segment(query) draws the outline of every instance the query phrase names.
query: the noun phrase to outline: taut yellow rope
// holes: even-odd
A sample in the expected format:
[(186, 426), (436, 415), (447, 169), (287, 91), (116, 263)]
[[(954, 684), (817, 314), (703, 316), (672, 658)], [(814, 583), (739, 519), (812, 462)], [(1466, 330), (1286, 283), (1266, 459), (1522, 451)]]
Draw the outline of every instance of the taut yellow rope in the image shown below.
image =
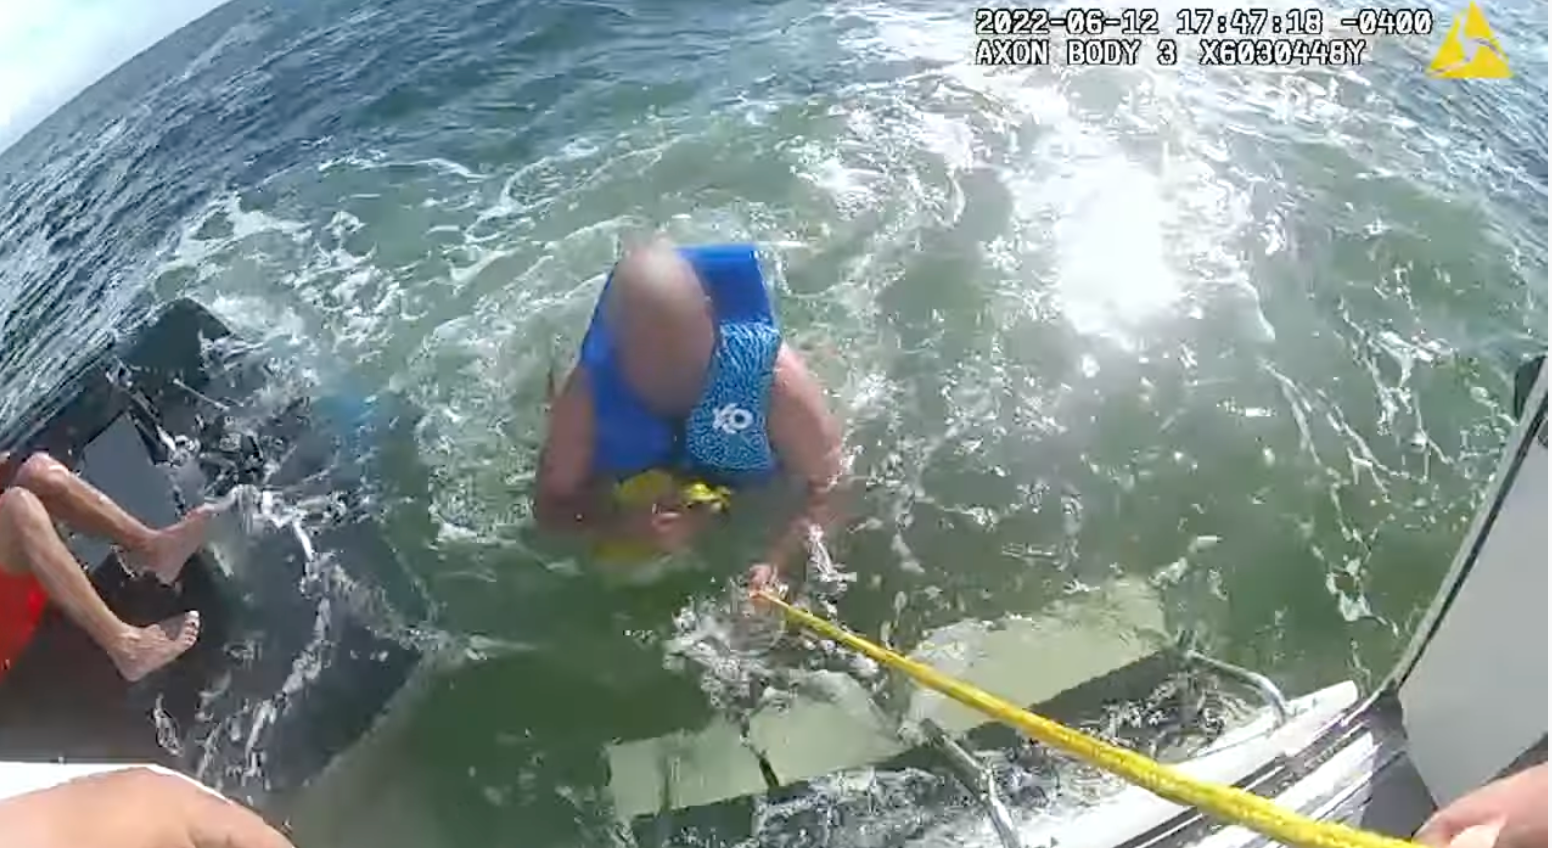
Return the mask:
[(925, 665), (870, 642), (834, 624), (784, 602), (768, 592), (758, 592), (755, 597), (776, 607), (791, 621), (873, 659), (950, 698), (1020, 730), (1034, 739), (1107, 771), (1168, 800), (1194, 807), (1224, 821), (1251, 829), (1271, 839), (1302, 848), (1419, 848), (1415, 843), (1336, 824), (1309, 819), (1250, 792), (1238, 788), (1199, 780), (1140, 754), (1107, 743), (1052, 720), (1034, 714)]

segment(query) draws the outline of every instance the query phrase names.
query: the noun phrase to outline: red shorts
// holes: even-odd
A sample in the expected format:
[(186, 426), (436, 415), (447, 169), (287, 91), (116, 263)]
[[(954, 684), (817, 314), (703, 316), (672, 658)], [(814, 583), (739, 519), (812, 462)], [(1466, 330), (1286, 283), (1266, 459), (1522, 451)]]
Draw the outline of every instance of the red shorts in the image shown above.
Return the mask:
[(0, 677), (4, 676), (27, 647), (43, 615), (47, 602), (47, 598), (42, 587), (31, 574), (16, 576), (0, 568)]

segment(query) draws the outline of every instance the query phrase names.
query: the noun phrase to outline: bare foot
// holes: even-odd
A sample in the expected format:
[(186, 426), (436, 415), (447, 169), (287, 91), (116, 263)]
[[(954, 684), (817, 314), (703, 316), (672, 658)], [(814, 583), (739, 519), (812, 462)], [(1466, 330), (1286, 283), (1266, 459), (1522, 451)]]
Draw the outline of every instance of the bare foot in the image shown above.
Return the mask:
[(110, 656), (121, 675), (130, 682), (135, 682), (168, 664), (190, 648), (198, 638), (200, 627), (198, 611), (190, 611), (144, 628), (130, 627), (115, 650), (110, 651)]
[(205, 531), (210, 519), (220, 511), (216, 505), (208, 504), (193, 509), (179, 522), (157, 532), (143, 550), (132, 555), (133, 570), (138, 573), (150, 573), (165, 585), (170, 585), (177, 580), (188, 559), (198, 550), (205, 540)]

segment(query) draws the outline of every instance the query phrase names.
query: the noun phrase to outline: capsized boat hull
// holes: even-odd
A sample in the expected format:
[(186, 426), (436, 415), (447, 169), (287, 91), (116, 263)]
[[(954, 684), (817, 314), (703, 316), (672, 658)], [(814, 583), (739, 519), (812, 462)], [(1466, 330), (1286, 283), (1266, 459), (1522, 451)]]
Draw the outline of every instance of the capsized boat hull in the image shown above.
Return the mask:
[[(56, 610), (50, 608), (31, 643), (0, 684), (0, 774), (14, 767), (2, 761), (153, 763), (177, 769), (259, 808), (301, 786), (366, 732), (420, 663), (421, 653), (403, 631), (429, 614), (428, 601), (362, 503), (360, 468), (339, 458), (348, 440), (395, 438), (396, 427), (413, 426), (413, 410), (399, 410), (385, 421), (330, 418), (308, 397), (273, 405), (272, 365), (195, 302), (178, 300), (123, 346), (100, 351), (9, 431), (2, 444), (24, 452), (44, 450), (82, 475), (147, 524), (165, 525), (194, 503), (230, 494), (238, 485), (286, 501), (327, 494), (334, 511), (287, 522), (255, 521), (252, 496), (213, 527), (214, 543), (190, 562), (176, 588), (128, 575), (106, 544), (88, 538), (67, 538), (104, 600), (127, 622), (146, 625), (190, 608), (202, 613), (202, 634), (195, 647), (166, 670), (133, 687), (124, 683), (100, 651)], [(360, 411), (370, 402), (349, 398)]]

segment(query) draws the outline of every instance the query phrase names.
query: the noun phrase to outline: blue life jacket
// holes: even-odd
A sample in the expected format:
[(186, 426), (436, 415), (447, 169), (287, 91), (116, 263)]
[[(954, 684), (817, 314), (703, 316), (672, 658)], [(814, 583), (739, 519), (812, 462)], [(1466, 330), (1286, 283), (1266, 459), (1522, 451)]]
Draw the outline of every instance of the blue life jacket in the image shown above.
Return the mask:
[(718, 337), (701, 399), (685, 420), (668, 419), (655, 414), (634, 395), (617, 364), (614, 342), (602, 312), (612, 277), (607, 281), (581, 346), (580, 364), (587, 372), (594, 412), (593, 475), (618, 481), (654, 468), (694, 475), (708, 482), (735, 485), (753, 484), (774, 474), (778, 463), (767, 436), (766, 422), (775, 360), (782, 339), (753, 245), (712, 245), (680, 248), (708, 291), (718, 324)]

